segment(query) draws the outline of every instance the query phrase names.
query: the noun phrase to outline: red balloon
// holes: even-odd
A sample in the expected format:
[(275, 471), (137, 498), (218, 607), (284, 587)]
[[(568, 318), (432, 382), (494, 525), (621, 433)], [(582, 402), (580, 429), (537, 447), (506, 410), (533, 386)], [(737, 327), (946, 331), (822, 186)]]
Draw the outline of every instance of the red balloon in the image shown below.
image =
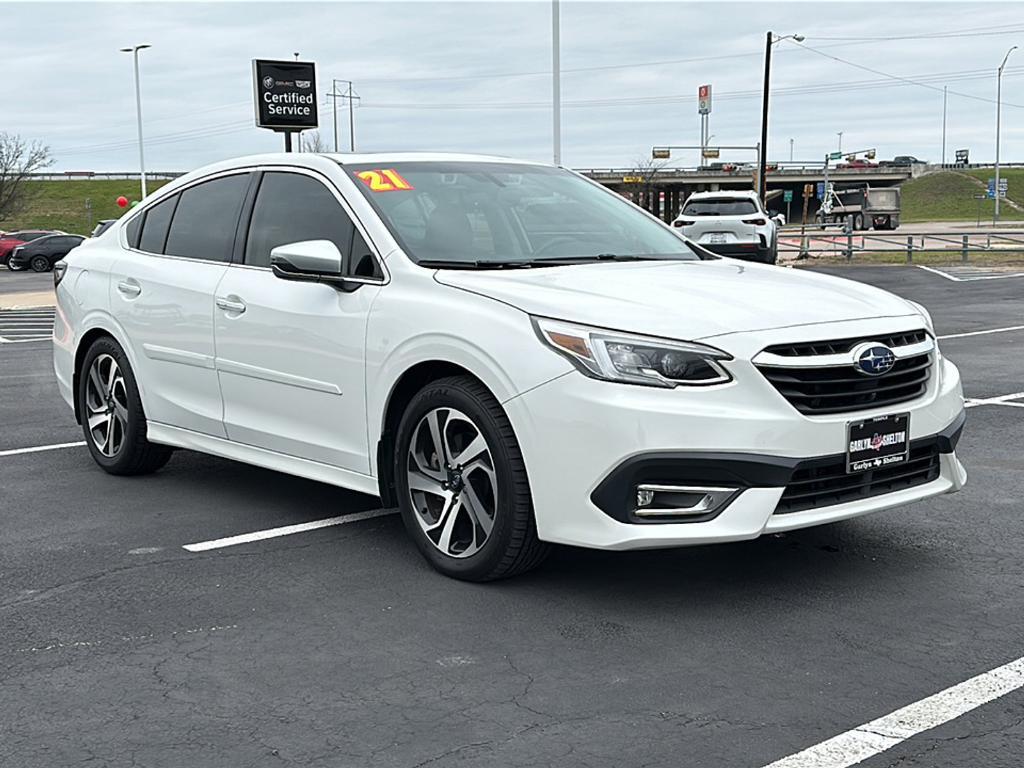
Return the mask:
[(124, 196), (119, 196), (116, 201), (119, 207), (123, 208), (127, 207), (128, 203), (129, 203), (128, 199)]

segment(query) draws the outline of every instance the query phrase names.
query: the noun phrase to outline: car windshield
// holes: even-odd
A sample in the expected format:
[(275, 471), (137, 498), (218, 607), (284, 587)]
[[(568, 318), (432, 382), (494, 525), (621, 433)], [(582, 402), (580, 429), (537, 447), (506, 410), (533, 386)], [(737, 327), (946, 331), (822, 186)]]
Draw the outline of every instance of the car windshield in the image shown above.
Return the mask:
[(411, 259), (424, 265), (457, 267), (540, 266), (598, 260), (668, 259), (696, 260), (701, 258), (684, 240), (617, 195), (564, 170), (551, 167), (503, 163), (423, 161), (344, 166)]
[(695, 216), (730, 216), (754, 214), (758, 212), (757, 208), (753, 201), (746, 199), (711, 198), (687, 201), (682, 211), (682, 215)]

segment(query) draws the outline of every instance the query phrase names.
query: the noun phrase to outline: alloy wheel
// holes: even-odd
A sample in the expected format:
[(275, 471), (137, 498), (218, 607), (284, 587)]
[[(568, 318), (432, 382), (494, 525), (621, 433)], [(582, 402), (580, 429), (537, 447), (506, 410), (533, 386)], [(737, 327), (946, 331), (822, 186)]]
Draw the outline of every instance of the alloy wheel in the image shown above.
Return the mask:
[(488, 540), (494, 524), (498, 499), (497, 482), (491, 451), (479, 427), (465, 414), (453, 408), (433, 408), (419, 422), (413, 432), (407, 458), (407, 476), (410, 499), (415, 518), (429, 541), (445, 555), (457, 558), (466, 558), (478, 552)]
[(88, 432), (94, 445), (105, 457), (112, 458), (119, 453), (125, 441), (128, 422), (128, 395), (123, 375), (114, 357), (108, 354), (100, 354), (92, 363), (89, 369), (85, 392)]

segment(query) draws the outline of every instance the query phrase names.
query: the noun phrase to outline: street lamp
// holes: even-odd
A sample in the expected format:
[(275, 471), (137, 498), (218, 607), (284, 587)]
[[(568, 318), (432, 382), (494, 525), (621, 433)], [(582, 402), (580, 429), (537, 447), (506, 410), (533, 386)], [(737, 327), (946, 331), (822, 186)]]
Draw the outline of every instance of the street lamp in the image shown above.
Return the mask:
[(143, 200), (147, 194), (146, 174), (144, 158), (141, 103), (139, 74), (138, 51), (151, 47), (148, 43), (134, 46), (120, 49), (120, 52), (132, 53), (134, 61), (134, 78), (137, 112), (137, 123), (139, 150), (141, 182), (141, 192)]
[(766, 37), (763, 95), (762, 118), (758, 181), (758, 194), (764, 202), (766, 198), (766, 167), (768, 120), (771, 54), (772, 46), (777, 43), (787, 39), (791, 39), (798, 43), (804, 40), (804, 36), (797, 34), (778, 36), (768, 30)]
[(994, 223), (998, 223), (1000, 212), (1000, 140), (1001, 116), (1001, 79), (1004, 68), (1010, 54), (1018, 47), (1015, 45), (1008, 50), (1002, 62), (997, 71), (997, 108), (996, 131), (995, 168), (995, 192)]
[(837, 131), (838, 141), (838, 148), (837, 148), (840, 153), (842, 152), (842, 141), (843, 131), (839, 131), (838, 133)]

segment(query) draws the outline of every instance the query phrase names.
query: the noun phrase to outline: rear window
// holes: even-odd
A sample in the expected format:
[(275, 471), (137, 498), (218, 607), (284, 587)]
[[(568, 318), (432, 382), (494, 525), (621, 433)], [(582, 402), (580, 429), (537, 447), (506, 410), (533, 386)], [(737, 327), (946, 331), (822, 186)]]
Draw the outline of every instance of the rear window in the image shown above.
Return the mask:
[(754, 214), (758, 213), (757, 207), (753, 201), (745, 199), (713, 198), (703, 198), (705, 199), (687, 201), (681, 213), (691, 216), (732, 216)]
[(178, 200), (178, 194), (173, 196), (158, 203), (146, 211), (138, 248), (143, 251), (156, 254), (162, 254), (166, 240), (171, 218)]

